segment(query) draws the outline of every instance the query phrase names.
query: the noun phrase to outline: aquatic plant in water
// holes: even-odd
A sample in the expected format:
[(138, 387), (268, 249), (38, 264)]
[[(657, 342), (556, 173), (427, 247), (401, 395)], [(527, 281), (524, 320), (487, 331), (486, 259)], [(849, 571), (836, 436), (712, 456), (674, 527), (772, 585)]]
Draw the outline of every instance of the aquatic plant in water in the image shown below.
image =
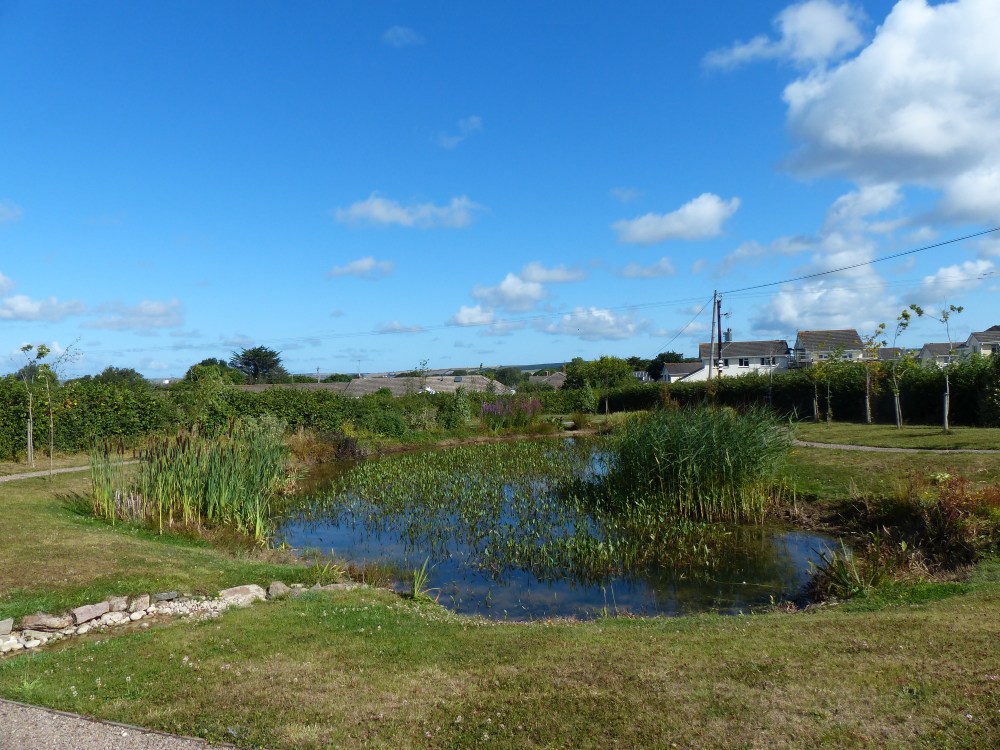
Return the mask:
[(626, 576), (653, 565), (698, 570), (712, 566), (720, 546), (733, 539), (729, 527), (681, 518), (650, 498), (638, 496), (630, 503), (611, 502), (603, 495), (607, 456), (596, 443), (570, 441), (539, 441), (461, 447), (363, 462), (343, 474), (319, 497), (306, 500), (293, 517), (300, 522), (318, 520), (353, 528), (361, 527), (368, 536), (396, 535), (413, 553), (439, 561), (460, 553), (473, 566), (499, 581), (512, 570), (528, 571), (542, 580), (571, 578), (583, 582), (599, 581), (611, 576)]
[(778, 418), (765, 409), (755, 408), (739, 411), (728, 408), (699, 407), (686, 409), (666, 410), (631, 417), (620, 426), (609, 446), (610, 466), (607, 484), (609, 495), (625, 508), (639, 498), (648, 498), (675, 516), (702, 521), (761, 521), (769, 504), (782, 487), (781, 470), (792, 443), (788, 431)]

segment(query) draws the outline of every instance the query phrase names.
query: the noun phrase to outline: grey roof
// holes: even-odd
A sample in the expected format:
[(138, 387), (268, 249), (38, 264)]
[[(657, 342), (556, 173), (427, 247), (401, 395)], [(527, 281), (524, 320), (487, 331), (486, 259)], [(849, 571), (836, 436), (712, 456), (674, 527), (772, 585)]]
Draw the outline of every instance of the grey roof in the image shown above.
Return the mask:
[(549, 375), (543, 376), (531, 375), (528, 379), (530, 384), (544, 384), (551, 385), (554, 389), (558, 389), (562, 388), (567, 377), (565, 373), (561, 372), (557, 372)]
[[(715, 355), (723, 358), (744, 357), (786, 356), (789, 350), (787, 342), (783, 340), (768, 340), (766, 341), (723, 342), (720, 354), (717, 349)], [(712, 356), (712, 343), (700, 343), (699, 348), (699, 357), (706, 360)]]
[(682, 363), (664, 363), (663, 369), (672, 376), (677, 375), (687, 375), (696, 372), (705, 366), (699, 362), (684, 362)]
[(1000, 326), (995, 326), (985, 331), (972, 333), (971, 336), (981, 343), (1000, 343)]
[(859, 335), (855, 329), (798, 331), (796, 341), (795, 348), (808, 351), (833, 351), (838, 349), (851, 350), (859, 350), (863, 348), (863, 344)]
[[(914, 353), (913, 350), (900, 347), (880, 347), (877, 352), (879, 361), (891, 361)], [(947, 355), (947, 348), (945, 352)]]
[(921, 357), (928, 356), (946, 356), (950, 354), (956, 345), (948, 342), (935, 342), (933, 343), (925, 343), (919, 353)]
[(509, 393), (510, 389), (498, 382), (480, 375), (451, 376), (437, 375), (424, 378), (412, 377), (367, 377), (339, 383), (309, 383), (244, 385), (235, 387), (244, 390), (259, 392), (270, 388), (329, 391), (352, 397), (359, 397), (371, 394), (383, 389), (389, 389), (395, 397), (416, 393), (425, 388), (441, 393), (453, 393), (461, 387), (470, 392), (483, 392), (488, 390), (490, 382), (494, 384), (495, 392), (499, 394)]

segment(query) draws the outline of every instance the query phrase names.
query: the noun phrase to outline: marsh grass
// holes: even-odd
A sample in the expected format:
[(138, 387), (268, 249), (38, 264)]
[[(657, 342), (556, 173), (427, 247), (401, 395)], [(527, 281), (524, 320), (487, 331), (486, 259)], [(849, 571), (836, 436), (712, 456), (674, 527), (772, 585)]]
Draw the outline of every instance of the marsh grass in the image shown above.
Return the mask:
[(762, 522), (769, 505), (777, 499), (785, 485), (781, 477), (790, 447), (789, 432), (779, 419), (765, 409), (753, 408), (740, 412), (727, 408), (699, 408), (663, 410), (630, 418), (618, 427), (609, 448), (610, 460), (608, 487), (626, 504), (636, 497), (652, 497), (662, 507), (678, 517), (701, 521)]
[(160, 532), (174, 526), (222, 526), (263, 542), (270, 533), (270, 500), (288, 484), (287, 449), (283, 441), (283, 424), (270, 419), (231, 422), (226, 431), (208, 437), (194, 432), (182, 432), (174, 437), (151, 437), (137, 453), (140, 464), (134, 469), (122, 466), (122, 449), (99, 443), (91, 452), (92, 507), (95, 515), (114, 522), (120, 520), (154, 527)]

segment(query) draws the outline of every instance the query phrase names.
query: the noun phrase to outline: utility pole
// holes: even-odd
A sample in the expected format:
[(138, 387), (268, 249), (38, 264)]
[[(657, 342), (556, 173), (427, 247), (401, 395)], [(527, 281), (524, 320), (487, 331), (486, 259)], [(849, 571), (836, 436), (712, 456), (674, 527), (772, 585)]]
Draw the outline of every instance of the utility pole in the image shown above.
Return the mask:
[(710, 347), (707, 380), (711, 382), (713, 365), (715, 358), (715, 354), (714, 350), (715, 346), (713, 334), (715, 327), (715, 318), (717, 307), (718, 293), (717, 290), (713, 292), (712, 313), (712, 319), (709, 331), (709, 341)]
[(723, 361), (722, 354), (722, 337), (721, 316), (722, 318), (721, 308), (722, 300), (718, 296), (716, 291), (716, 312), (717, 332), (718, 354), (719, 358), (718, 365), (719, 377), (721, 377), (721, 370)]
[(317, 365), (316, 372), (316, 379), (317, 383), (321, 383), (320, 376), (320, 369)]

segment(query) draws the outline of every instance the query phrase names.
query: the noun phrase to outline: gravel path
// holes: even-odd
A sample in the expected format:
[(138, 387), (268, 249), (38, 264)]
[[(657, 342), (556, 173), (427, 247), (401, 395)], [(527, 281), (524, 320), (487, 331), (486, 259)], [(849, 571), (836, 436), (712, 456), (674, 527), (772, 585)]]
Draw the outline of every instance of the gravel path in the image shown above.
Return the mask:
[[(0, 482), (4, 482), (32, 478), (44, 477), (49, 475), (49, 470), (43, 470), (23, 473), (0, 476)], [(89, 465), (60, 468), (52, 470), (52, 474), (59, 474), (80, 472), (89, 470)], [(137, 463), (137, 461), (127, 461), (122, 464), (124, 465)], [(5, 750), (1, 745), (0, 750)]]
[[(98, 721), (72, 714), (35, 707), (0, 699), (0, 750), (206, 750), (210, 745), (202, 740), (165, 734), (128, 725)], [(231, 745), (212, 745), (211, 747), (234, 747)]]
[(794, 440), (794, 445), (801, 447), (820, 448), (855, 451), (901, 453), (925, 453), (946, 454), (959, 453), (982, 454), (998, 454), (1000, 450), (980, 449), (934, 449), (864, 446), (859, 445), (839, 444)]

